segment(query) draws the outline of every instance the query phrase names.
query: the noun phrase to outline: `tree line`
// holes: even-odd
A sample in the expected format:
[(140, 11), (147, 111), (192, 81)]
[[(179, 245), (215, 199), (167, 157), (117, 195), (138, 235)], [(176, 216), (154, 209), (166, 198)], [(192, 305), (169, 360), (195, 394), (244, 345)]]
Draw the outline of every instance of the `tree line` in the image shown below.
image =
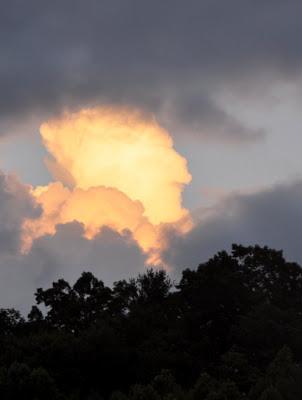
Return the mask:
[(287, 262), (281, 252), (266, 247), (233, 245), (231, 253), (220, 252), (194, 270), (185, 269), (179, 282), (172, 282), (165, 270), (149, 270), (133, 279), (118, 281), (110, 288), (89, 272), (84, 272), (73, 286), (61, 278), (48, 289), (36, 289), (36, 302), (26, 319), (15, 309), (0, 309), (0, 399), (49, 400), (242, 400), (297, 400), (302, 398), (302, 269), (297, 263)]

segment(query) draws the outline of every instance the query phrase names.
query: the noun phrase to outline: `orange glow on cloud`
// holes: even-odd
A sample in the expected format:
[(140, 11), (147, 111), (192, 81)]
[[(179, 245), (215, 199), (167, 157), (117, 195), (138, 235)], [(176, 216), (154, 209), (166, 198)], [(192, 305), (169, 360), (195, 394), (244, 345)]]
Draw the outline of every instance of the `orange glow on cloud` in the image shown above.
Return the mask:
[(24, 249), (28, 251), (33, 240), (46, 234), (55, 234), (56, 225), (76, 220), (84, 225), (85, 235), (88, 239), (93, 238), (103, 226), (108, 226), (120, 233), (128, 229), (143, 251), (149, 255), (148, 262), (156, 264), (160, 263), (160, 252), (165, 246), (161, 231), (164, 224), (172, 224), (185, 233), (191, 226), (189, 212), (181, 206), (181, 195), (184, 185), (189, 183), (191, 179), (187, 166), (186, 160), (175, 151), (171, 137), (154, 119), (147, 118), (135, 109), (101, 107), (81, 110), (75, 113), (66, 113), (60, 118), (43, 123), (40, 129), (43, 142), (51, 156), (46, 162), (49, 169), (57, 181), (44, 187), (37, 187), (31, 191), (43, 209), (41, 217), (35, 220), (26, 220), (24, 226)]

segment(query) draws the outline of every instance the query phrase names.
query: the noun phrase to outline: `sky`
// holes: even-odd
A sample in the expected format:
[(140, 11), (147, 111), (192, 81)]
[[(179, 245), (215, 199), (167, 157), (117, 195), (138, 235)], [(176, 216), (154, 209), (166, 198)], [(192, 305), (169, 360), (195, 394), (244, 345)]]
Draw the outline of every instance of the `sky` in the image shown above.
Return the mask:
[(301, 101), (302, 97), (301, 2), (297, 0), (230, 0), (226, 2), (215, 0), (97, 0), (13, 1), (2, 3), (0, 20), (0, 306), (19, 308), (25, 312), (34, 301), (33, 293), (37, 287), (48, 287), (52, 281), (61, 277), (72, 282), (85, 270), (90, 270), (108, 284), (144, 272), (148, 266), (163, 267), (177, 280), (185, 267), (194, 268), (217, 251), (230, 248), (232, 243), (267, 245), (284, 251), (287, 258), (302, 263), (300, 231), (302, 219)]

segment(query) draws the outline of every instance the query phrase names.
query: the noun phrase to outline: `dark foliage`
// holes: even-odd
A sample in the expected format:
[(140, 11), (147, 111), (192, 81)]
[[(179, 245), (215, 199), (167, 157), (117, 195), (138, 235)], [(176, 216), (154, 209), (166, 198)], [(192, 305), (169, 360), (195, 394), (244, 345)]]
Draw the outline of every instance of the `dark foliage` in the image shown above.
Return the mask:
[(73, 286), (61, 279), (46, 290), (38, 289), (36, 293), (36, 303), (25, 321), (16, 310), (0, 309), (0, 399), (45, 400), (49, 399), (74, 400), (87, 399), (136, 400), (235, 400), (240, 399), (261, 400), (302, 399), (302, 270), (299, 265), (285, 261), (281, 252), (261, 247), (246, 247), (234, 245), (231, 254), (221, 252), (195, 270), (185, 270), (179, 283), (174, 286), (164, 271), (149, 270), (135, 279), (119, 281), (110, 288), (86, 271)]

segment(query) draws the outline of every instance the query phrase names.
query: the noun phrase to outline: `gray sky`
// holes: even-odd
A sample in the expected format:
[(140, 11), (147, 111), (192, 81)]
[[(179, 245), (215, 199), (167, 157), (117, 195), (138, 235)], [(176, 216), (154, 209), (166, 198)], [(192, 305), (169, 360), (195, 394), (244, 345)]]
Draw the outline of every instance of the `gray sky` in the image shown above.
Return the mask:
[[(4, 173), (15, 172), (21, 185), (9, 192), (18, 203), (0, 203), (0, 216), (5, 214), (6, 222), (0, 234), (0, 247), (10, 249), (10, 253), (0, 258), (0, 273), (4, 286), (12, 288), (11, 295), (0, 293), (0, 302), (26, 303), (36, 285), (46, 284), (61, 274), (73, 280), (85, 264), (109, 282), (142, 271), (144, 258), (136, 244), (114, 232), (111, 242), (105, 232), (90, 243), (82, 238), (80, 228), (73, 225), (64, 227), (53, 237), (40, 238), (26, 257), (14, 250), (23, 218), (28, 217), (27, 212), (38, 212), (29, 204), (24, 184), (46, 184), (52, 179), (43, 162), (46, 153), (39, 136), (40, 123), (61, 113), (63, 109), (75, 110), (84, 107), (109, 104), (134, 106), (153, 114), (160, 124), (170, 132), (178, 152), (186, 158), (193, 178), (183, 193), (183, 202), (197, 221), (192, 232), (180, 240), (174, 232), (169, 233), (170, 245), (165, 256), (178, 272), (184, 266), (194, 267), (207, 256), (233, 242), (268, 244), (285, 250), (288, 256), (302, 262), (302, 256), (299, 251), (300, 242), (302, 161), (301, 152), (302, 47), (302, 3), (298, 0), (230, 0), (226, 2), (209, 0), (104, 0), (70, 1), (13, 0), (2, 5), (0, 16), (0, 168)], [(73, 243), (81, 243), (64, 253), (63, 241), (71, 248)], [(0, 196), (8, 191), (3, 180)], [(20, 281), (19, 269), (27, 278)], [(14, 300), (14, 287), (20, 295)]]

